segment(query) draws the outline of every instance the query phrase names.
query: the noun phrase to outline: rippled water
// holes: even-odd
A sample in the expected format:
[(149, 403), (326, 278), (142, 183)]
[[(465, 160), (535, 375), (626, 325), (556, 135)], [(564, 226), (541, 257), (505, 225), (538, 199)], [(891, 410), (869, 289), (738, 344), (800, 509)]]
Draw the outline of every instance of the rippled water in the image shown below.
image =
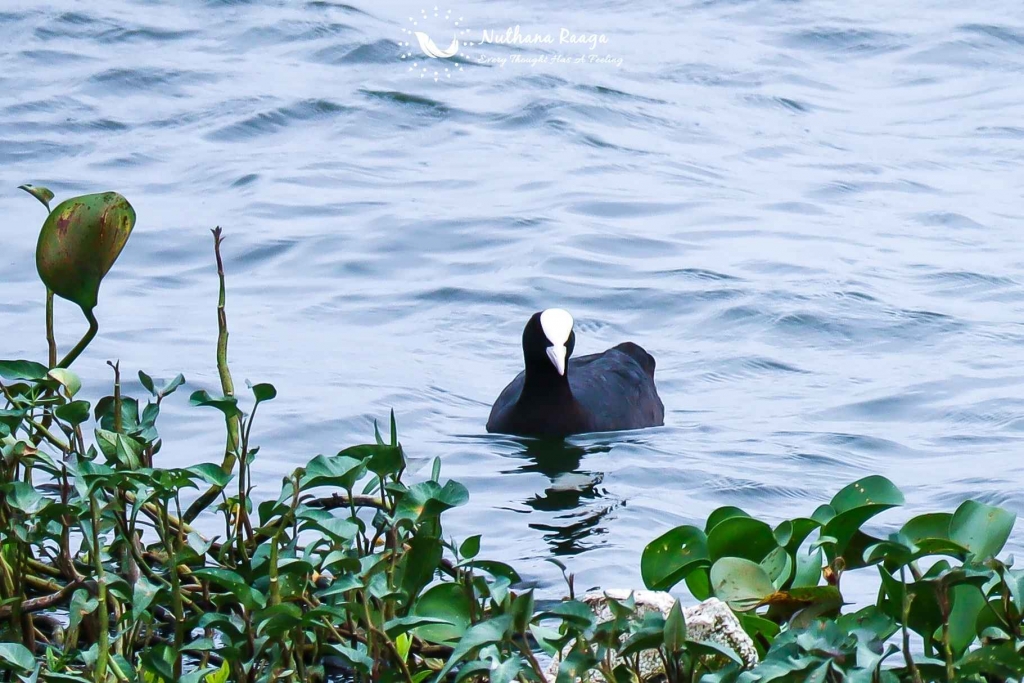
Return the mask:
[[(14, 187), (24, 182), (48, 185), (60, 196), (117, 188), (138, 209), (138, 230), (101, 292), (99, 337), (77, 368), (94, 387), (107, 380), (106, 358), (163, 378), (184, 371), (190, 387), (214, 389), (215, 281), (209, 227), (225, 226), (234, 378), (274, 382), (281, 393), (257, 421), (258, 477), (267, 488), (315, 454), (371, 438), (373, 421), (395, 408), (403, 441), (420, 472), (439, 454), (446, 474), (468, 484), (472, 503), (454, 514), (452, 534), (484, 533), (484, 554), (514, 562), (551, 595), (561, 590), (548, 557), (561, 554), (585, 586), (635, 586), (642, 545), (674, 524), (700, 523), (712, 508), (731, 503), (772, 520), (811, 510), (844, 484), (867, 473), (885, 473), (907, 492), (910, 510), (950, 509), (967, 495), (1023, 513), (1024, 284), (1024, 10), (1019, 2), (967, 3), (714, 2), (608, 1), (598, 3), (461, 1), (438, 12), (425, 2), (50, 2), (7, 0), (0, 6), (0, 206), (3, 216), (3, 356), (45, 357), (41, 291), (30, 259), (42, 207)], [(490, 403), (521, 366), (519, 335), (532, 311), (562, 305), (576, 314), (579, 354), (631, 339), (653, 352), (667, 415), (664, 429), (575, 439), (562, 450), (483, 434)], [(223, 444), (216, 412), (189, 408), (181, 396), (166, 409), (164, 462), (180, 465), (215, 458)], [(472, 36), (520, 24), (524, 34), (554, 34), (554, 44), (473, 46), (466, 64), (402, 56), (414, 30), (428, 29), (445, 48), (457, 13)], [(76, 310), (57, 308), (63, 349), (85, 329)], [(596, 48), (557, 44), (561, 29), (606, 37)], [(449, 74), (418, 76), (427, 62), (450, 65)]]

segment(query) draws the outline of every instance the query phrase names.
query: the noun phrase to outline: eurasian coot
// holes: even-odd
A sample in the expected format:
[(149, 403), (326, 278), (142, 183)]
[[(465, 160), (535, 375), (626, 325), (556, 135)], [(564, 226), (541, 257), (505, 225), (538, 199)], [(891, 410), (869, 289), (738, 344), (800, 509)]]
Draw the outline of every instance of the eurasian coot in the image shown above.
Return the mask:
[(659, 426), (664, 423), (664, 408), (654, 383), (655, 359), (641, 347), (631, 342), (622, 343), (602, 353), (570, 358), (575, 344), (572, 316), (566, 310), (554, 308), (534, 314), (525, 327), (522, 339), (525, 368), (501, 393), (492, 408), (486, 427), (488, 432), (530, 436), (562, 437), (578, 433), (625, 430)]

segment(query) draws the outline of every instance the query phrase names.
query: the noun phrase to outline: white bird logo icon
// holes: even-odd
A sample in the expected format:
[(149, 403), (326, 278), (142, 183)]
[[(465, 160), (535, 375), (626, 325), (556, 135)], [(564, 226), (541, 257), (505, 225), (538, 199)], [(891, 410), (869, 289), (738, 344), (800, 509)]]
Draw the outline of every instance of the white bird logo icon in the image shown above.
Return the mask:
[(456, 36), (446, 50), (441, 50), (426, 33), (417, 31), (414, 33), (421, 49), (428, 57), (435, 58), (449, 58), (454, 56), (458, 53), (459, 47), (459, 42)]

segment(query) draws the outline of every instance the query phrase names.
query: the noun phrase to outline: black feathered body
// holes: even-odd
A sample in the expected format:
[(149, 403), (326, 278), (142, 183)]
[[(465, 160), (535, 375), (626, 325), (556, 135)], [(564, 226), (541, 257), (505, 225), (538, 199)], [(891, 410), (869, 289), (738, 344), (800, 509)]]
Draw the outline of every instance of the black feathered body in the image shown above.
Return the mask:
[(626, 430), (664, 425), (664, 407), (654, 384), (655, 359), (641, 347), (628, 341), (604, 352), (569, 359), (566, 376), (527, 386), (526, 371), (521, 372), (501, 393), (492, 408), (487, 424), (487, 431), (530, 436), (566, 436), (578, 433)]

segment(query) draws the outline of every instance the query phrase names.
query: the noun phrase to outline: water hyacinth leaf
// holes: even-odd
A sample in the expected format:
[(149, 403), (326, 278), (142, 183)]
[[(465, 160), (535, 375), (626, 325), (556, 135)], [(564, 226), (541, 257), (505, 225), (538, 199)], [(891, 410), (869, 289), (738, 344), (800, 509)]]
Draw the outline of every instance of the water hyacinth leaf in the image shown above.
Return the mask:
[(723, 557), (741, 557), (758, 563), (778, 547), (773, 530), (769, 525), (762, 521), (747, 517), (736, 516), (725, 519), (712, 529), (707, 542), (710, 557), (713, 563)]
[(668, 615), (665, 620), (664, 633), (664, 645), (666, 650), (671, 653), (676, 653), (681, 651), (686, 644), (687, 636), (687, 628), (680, 603), (677, 599), (670, 610)]
[(979, 614), (986, 605), (985, 595), (975, 587), (968, 585), (959, 585), (952, 588), (952, 607), (949, 618), (949, 637), (955, 656), (959, 657), (963, 655), (974, 641), (976, 636), (976, 625)]
[(2, 360), (0, 363), (0, 377), (10, 380), (41, 380), (48, 376), (48, 367), (36, 362), (23, 360)]
[(365, 474), (366, 469), (362, 460), (341, 454), (331, 457), (319, 455), (314, 458), (306, 465), (304, 474), (300, 480), (300, 489), (304, 490), (320, 486), (328, 486), (339, 487), (347, 491), (351, 491), (357, 481)]
[(572, 651), (559, 665), (555, 683), (574, 683), (582, 677), (584, 673), (590, 669), (597, 663), (595, 659), (578, 651)]
[(972, 553), (977, 560), (982, 561), (997, 555), (1004, 546), (1015, 523), (1016, 515), (1000, 508), (969, 500), (961, 504), (953, 514), (950, 522), (949, 531), (950, 539), (958, 543)]
[(1024, 658), (1014, 648), (1011, 643), (997, 645), (987, 645), (971, 652), (959, 662), (959, 673), (964, 678), (977, 675), (986, 675), (1000, 679), (1018, 679), (1024, 675)]
[(686, 525), (673, 529), (649, 543), (644, 549), (641, 558), (641, 575), (647, 589), (664, 591), (670, 589), (685, 578), (695, 567), (709, 565), (710, 561), (706, 535), (700, 528)]
[(366, 462), (367, 469), (379, 476), (396, 475), (405, 468), (405, 460), (403, 452), (400, 446), (391, 446), (380, 444), (372, 449), (372, 451)]
[(338, 644), (329, 644), (328, 648), (338, 656), (349, 666), (355, 670), (364, 673), (369, 673), (374, 667), (375, 661), (369, 657), (365, 651)]
[(724, 557), (715, 562), (710, 571), (711, 586), (715, 596), (729, 604), (736, 611), (747, 611), (753, 609), (767, 597), (776, 591), (770, 577), (760, 565), (750, 560), (738, 557)]
[(48, 376), (64, 387), (69, 397), (74, 397), (82, 387), (81, 380), (75, 372), (65, 368), (55, 368), (48, 371)]
[(388, 621), (384, 624), (384, 631), (389, 637), (393, 639), (414, 629), (424, 626), (441, 624), (451, 626), (452, 623), (442, 618), (434, 617), (428, 617), (416, 615), (410, 615), (408, 616), (395, 618)]
[(124, 197), (114, 191), (71, 198), (60, 203), (48, 215), (40, 232), (36, 253), (37, 270), (45, 285), (57, 295), (75, 303), (85, 311), (90, 312), (96, 307), (100, 283), (120, 254), (134, 227), (136, 219), (135, 211)]
[(54, 193), (46, 187), (39, 186), (35, 186), (31, 184), (25, 184), (18, 186), (18, 188), (30, 194), (43, 204), (46, 208), (48, 213), (50, 210), (49, 204), (54, 198)]
[(231, 671), (229, 663), (226, 659), (221, 664), (220, 668), (213, 672), (205, 675), (202, 683), (227, 683), (229, 679)]
[(511, 624), (511, 615), (502, 615), (474, 625), (467, 629), (455, 646), (451, 655), (435, 679), (435, 683), (441, 683), (450, 670), (466, 657), (472, 651), (482, 646), (499, 642), (503, 639)]
[(491, 683), (511, 683), (521, 671), (522, 667), (522, 661), (516, 657), (514, 657), (504, 661), (498, 666), (491, 671), (489, 678)]
[(272, 384), (266, 383), (260, 383), (254, 385), (250, 384), (249, 386), (255, 398), (256, 404), (266, 401), (273, 400), (277, 395), (277, 390)]
[(87, 401), (77, 400), (58, 407), (55, 412), (56, 417), (74, 426), (80, 425), (88, 420), (91, 414), (91, 406)]
[(257, 607), (262, 608), (266, 606), (266, 596), (253, 588), (237, 573), (228, 569), (214, 568), (201, 568), (193, 571), (193, 575), (200, 580), (208, 580), (229, 590), (245, 606), (250, 609)]
[(595, 616), (591, 608), (584, 603), (577, 600), (569, 600), (557, 604), (551, 609), (541, 613), (538, 617), (547, 618), (553, 617), (568, 622), (578, 629), (587, 629), (594, 625)]
[(903, 504), (904, 498), (902, 494), (891, 481), (882, 476), (874, 475), (857, 481), (845, 487), (833, 497), (830, 505), (836, 514), (823, 527), (821, 534), (835, 539), (835, 545), (825, 547), (830, 556), (844, 556), (849, 567), (851, 558), (844, 554), (848, 545), (866, 521), (886, 510)]
[(35, 659), (31, 652), (23, 645), (19, 643), (2, 642), (0, 645), (0, 660), (5, 666), (5, 668), (24, 671), (32, 671), (35, 667)]
[(435, 518), (446, 510), (465, 504), (469, 498), (468, 490), (460, 483), (453, 481), (447, 482), (444, 487), (433, 481), (429, 480), (414, 485), (410, 487), (399, 503), (395, 513), (397, 517), (419, 521)]
[(190, 395), (190, 403), (195, 406), (213, 407), (221, 411), (228, 418), (242, 416), (242, 412), (237, 405), (237, 398), (233, 396), (211, 396), (206, 390), (199, 390)]
[(477, 534), (469, 537), (460, 545), (459, 552), (460, 556), (464, 559), (474, 559), (479, 553), (480, 547), (481, 535)]
[(533, 617), (534, 606), (535, 600), (534, 595), (534, 591), (532, 588), (514, 597), (510, 611), (513, 617), (513, 628), (516, 633), (525, 633), (527, 630)]
[(442, 644), (455, 641), (463, 635), (471, 622), (472, 606), (466, 592), (461, 586), (451, 583), (442, 583), (432, 587), (423, 593), (415, 603), (412, 610), (414, 616), (438, 619), (435, 623), (418, 627), (413, 631), (425, 641)]
[(16, 481), (3, 485), (0, 489), (4, 491), (8, 505), (27, 515), (36, 515), (52, 501), (39, 494), (33, 486), (25, 482)]
[(743, 517), (750, 518), (750, 515), (740, 508), (733, 506), (722, 506), (711, 512), (708, 517), (705, 524), (705, 533), (709, 534), (713, 528), (723, 521), (736, 517)]
[(154, 396), (158, 395), (157, 394), (152, 378), (147, 374), (141, 370), (138, 370), (138, 377), (142, 386)]
[(777, 543), (791, 553), (795, 553), (800, 547), (809, 535), (816, 529), (820, 528), (821, 524), (814, 519), (806, 518), (796, 518), (792, 520), (787, 520), (779, 524), (774, 531)]
[(723, 658), (735, 664), (742, 666), (743, 662), (737, 653), (730, 648), (715, 642), (709, 641), (691, 641), (686, 642), (686, 648), (690, 653), (694, 655), (715, 658)]
[(205, 483), (223, 488), (229, 483), (233, 475), (230, 473), (225, 473), (221, 466), (211, 463), (204, 463), (188, 467), (187, 471), (193, 473), (205, 482)]

